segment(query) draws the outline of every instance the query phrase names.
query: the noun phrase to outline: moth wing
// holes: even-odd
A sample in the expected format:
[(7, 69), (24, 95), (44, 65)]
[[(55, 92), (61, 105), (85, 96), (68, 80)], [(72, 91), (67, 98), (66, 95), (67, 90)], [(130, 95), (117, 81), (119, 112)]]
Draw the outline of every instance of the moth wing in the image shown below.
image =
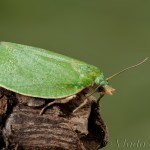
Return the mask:
[(60, 98), (75, 94), (77, 93), (86, 87), (92, 84), (96, 78), (100, 74), (100, 70), (96, 67), (74, 59), (69, 57), (46, 50), (39, 48), (35, 48), (35, 47), (12, 43), (6, 42), (1, 42), (0, 47), (0, 86), (10, 90), (24, 95), (36, 97), (47, 98)]

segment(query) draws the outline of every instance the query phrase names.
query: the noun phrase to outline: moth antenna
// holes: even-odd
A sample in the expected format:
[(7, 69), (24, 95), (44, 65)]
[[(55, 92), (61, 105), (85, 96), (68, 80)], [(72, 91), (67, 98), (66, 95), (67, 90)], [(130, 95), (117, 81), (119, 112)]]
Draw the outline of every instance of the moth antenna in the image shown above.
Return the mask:
[(113, 75), (105, 79), (108, 81), (115, 77), (116, 76), (132, 68), (134, 68), (142, 64), (148, 60), (148, 57), (146, 58), (142, 61), (139, 63), (126, 68), (117, 73), (116, 73)]

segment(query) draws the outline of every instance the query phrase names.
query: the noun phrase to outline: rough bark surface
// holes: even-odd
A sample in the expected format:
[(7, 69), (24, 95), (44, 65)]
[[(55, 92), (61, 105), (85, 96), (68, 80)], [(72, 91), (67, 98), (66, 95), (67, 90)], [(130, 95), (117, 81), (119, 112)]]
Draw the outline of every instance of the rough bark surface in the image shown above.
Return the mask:
[(44, 104), (50, 100), (46, 100), (24, 96), (8, 91), (9, 90), (0, 89), (0, 149), (11, 150), (17, 150), (21, 149), (26, 150), (79, 150), (95, 150), (103, 147), (107, 144), (108, 140), (108, 135), (107, 128), (102, 119), (97, 104), (94, 102), (95, 98), (91, 96), (90, 98), (91, 102), (76, 112), (72, 113), (73, 109), (75, 108), (84, 100), (79, 96), (75, 99), (65, 104), (58, 104), (54, 105), (47, 109), (43, 115), (39, 115), (40, 111)]

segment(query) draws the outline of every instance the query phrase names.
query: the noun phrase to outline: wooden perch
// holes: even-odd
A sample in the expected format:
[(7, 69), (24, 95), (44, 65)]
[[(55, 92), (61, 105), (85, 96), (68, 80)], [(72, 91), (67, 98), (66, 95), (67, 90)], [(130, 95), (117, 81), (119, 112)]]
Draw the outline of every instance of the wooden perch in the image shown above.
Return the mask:
[[(95, 98), (92, 96), (90, 97), (91, 103), (87, 104), (87, 106), (82, 108), (76, 112), (72, 113), (73, 109), (77, 107), (82, 101), (81, 97), (79, 96), (74, 100), (65, 104), (57, 104), (52, 106), (47, 109), (43, 115), (39, 115), (40, 111), (44, 104), (49, 102), (49, 100), (35, 98), (24, 96), (2, 89), (0, 89), (0, 149), (11, 150), (17, 150), (21, 149), (26, 150), (72, 150), (95, 150), (103, 147), (107, 144), (108, 140), (108, 135), (107, 128), (104, 123), (99, 112), (99, 109), (96, 103), (94, 102)], [(35, 105), (32, 108), (32, 102)]]

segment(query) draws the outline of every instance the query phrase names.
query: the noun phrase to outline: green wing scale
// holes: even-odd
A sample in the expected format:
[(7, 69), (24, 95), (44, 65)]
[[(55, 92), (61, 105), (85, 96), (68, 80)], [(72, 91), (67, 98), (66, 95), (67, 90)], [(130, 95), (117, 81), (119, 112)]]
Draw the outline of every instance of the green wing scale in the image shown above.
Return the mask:
[(12, 91), (25, 95), (29, 96), (45, 98), (60, 98), (75, 94), (79, 92), (90, 85), (92, 85), (97, 77), (101, 74), (100, 70), (96, 67), (74, 59), (63, 55), (52, 52), (51, 51), (24, 45), (6, 42), (1, 42), (0, 45), (0, 86)]

